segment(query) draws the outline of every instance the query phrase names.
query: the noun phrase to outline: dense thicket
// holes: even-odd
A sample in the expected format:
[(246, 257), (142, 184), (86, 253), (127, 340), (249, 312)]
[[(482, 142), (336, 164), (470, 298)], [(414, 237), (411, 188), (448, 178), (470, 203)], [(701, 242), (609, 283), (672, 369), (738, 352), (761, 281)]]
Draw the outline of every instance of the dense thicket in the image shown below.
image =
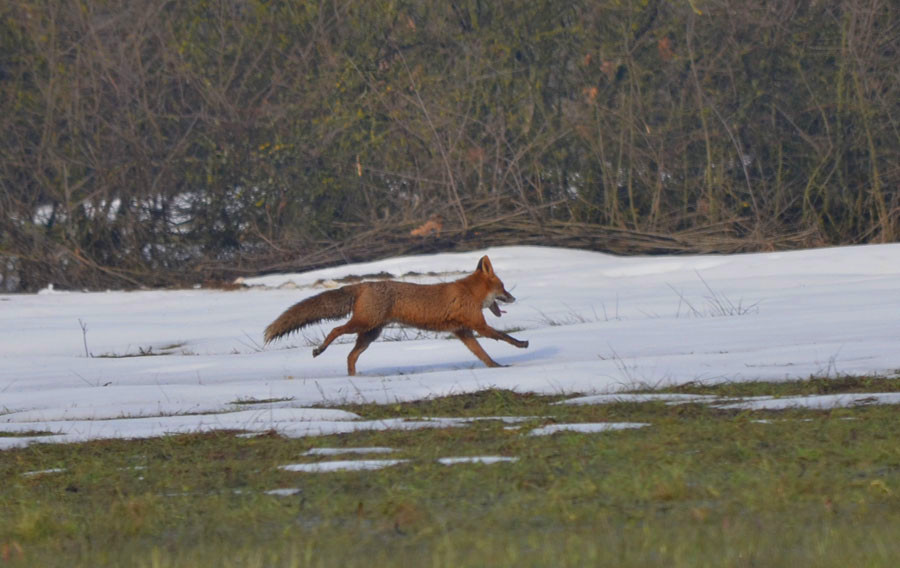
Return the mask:
[[(321, 0), (317, 2), (262, 0), (14, 0), (0, 3), (0, 269), (6, 289), (32, 289), (48, 284), (87, 287), (184, 283), (257, 271), (305, 267), (404, 252), (511, 243), (569, 244), (619, 252), (748, 250), (897, 240), (900, 232), (900, 7), (895, 0), (528, 0)], [(441, 216), (443, 231), (423, 237), (409, 233), (433, 215)]]

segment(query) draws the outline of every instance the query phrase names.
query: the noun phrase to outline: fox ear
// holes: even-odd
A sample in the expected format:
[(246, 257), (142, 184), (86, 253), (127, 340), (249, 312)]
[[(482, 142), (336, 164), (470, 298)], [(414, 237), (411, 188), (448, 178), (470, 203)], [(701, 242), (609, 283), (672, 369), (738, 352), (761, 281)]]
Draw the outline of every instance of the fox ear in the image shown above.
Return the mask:
[(486, 274), (492, 274), (493, 270), (491, 262), (486, 254), (480, 259), (476, 270), (483, 272)]

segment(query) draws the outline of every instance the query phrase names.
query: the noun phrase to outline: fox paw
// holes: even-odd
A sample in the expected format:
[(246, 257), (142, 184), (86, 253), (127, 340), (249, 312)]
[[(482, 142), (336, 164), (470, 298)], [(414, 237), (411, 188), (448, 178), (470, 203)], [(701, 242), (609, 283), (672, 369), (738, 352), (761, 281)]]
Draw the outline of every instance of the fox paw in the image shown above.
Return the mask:
[(529, 346), (529, 342), (527, 341), (519, 341), (519, 344), (518, 342), (517, 347), (522, 348), (526, 348)]
[(312, 354), (314, 358), (321, 354), (323, 350), (322, 348), (318, 347), (314, 349), (313, 348)]

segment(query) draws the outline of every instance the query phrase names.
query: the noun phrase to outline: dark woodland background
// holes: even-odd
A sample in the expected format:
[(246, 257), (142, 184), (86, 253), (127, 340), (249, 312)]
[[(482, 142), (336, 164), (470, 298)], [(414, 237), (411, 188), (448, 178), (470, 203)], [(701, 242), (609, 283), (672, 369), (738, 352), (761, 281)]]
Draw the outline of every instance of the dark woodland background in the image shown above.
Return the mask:
[(72, 288), (176, 286), (268, 271), (302, 269), (390, 255), (511, 244), (574, 246), (620, 253), (732, 252), (895, 241), (900, 235), (900, 7), (896, 0), (326, 0), (302, 2), (251, 0), (5, 0), (0, 12), (0, 289), (28, 291), (52, 284)]

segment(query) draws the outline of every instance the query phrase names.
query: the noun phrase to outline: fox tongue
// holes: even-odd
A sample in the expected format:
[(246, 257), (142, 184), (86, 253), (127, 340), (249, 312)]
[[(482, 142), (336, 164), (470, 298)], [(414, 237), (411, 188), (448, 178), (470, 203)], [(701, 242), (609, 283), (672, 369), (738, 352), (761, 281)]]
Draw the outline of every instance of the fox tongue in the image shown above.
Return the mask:
[(503, 313), (500, 309), (496, 301), (493, 301), (488, 308), (492, 313), (498, 317), (500, 317)]

